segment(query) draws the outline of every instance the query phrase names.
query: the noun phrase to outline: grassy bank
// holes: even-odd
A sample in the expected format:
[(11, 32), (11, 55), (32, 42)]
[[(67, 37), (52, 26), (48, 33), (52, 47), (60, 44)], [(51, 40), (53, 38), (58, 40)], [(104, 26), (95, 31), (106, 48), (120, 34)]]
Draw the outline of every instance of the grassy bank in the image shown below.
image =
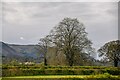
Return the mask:
[(36, 76), (23, 76), (9, 77), (3, 77), (3, 79), (1, 80), (120, 80), (120, 76), (114, 76), (106, 74), (102, 75), (103, 74), (99, 75), (50, 75)]

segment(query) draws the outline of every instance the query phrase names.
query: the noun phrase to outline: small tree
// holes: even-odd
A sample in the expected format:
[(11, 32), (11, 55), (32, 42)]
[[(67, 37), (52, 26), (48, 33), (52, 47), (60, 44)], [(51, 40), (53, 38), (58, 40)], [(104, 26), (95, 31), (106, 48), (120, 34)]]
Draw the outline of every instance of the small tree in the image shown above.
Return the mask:
[(115, 40), (117, 41), (111, 41), (107, 43), (98, 50), (99, 54), (100, 57), (104, 56), (104, 60), (111, 61), (115, 62), (114, 63), (114, 66), (117, 67), (118, 65), (118, 61), (120, 61), (120, 40)]
[(47, 35), (45, 38), (41, 38), (39, 44), (38, 42), (39, 46), (40, 53), (44, 54), (44, 65), (47, 66), (47, 60), (46, 55), (48, 50), (49, 40)]

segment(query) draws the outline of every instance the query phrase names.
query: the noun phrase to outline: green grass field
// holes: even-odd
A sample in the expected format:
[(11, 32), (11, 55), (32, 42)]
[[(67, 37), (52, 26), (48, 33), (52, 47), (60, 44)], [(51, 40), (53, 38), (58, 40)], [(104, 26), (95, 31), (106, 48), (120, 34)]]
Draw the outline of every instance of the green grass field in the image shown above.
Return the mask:
[(1, 80), (120, 80), (120, 77), (119, 76), (115, 76), (109, 75), (110, 76), (106, 75), (51, 75), (47, 76), (49, 75), (46, 75), (42, 76), (23, 76), (9, 77), (3, 77), (3, 79)]

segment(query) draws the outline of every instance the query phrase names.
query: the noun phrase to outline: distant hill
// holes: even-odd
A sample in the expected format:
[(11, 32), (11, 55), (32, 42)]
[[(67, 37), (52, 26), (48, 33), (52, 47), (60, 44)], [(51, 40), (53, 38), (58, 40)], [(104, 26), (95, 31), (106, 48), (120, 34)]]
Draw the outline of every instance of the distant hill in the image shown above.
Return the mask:
[(24, 55), (23, 55), (19, 53), (15, 50), (6, 44), (2, 42), (0, 42), (1, 47), (0, 48), (0, 52), (2, 52), (2, 61), (3, 63), (7, 63), (11, 61), (11, 60), (15, 60), (22, 61), (24, 60)]
[(2, 42), (0, 42), (1, 47), (0, 45), (0, 51), (2, 55), (2, 62), (4, 63), (8, 63), (13, 60), (16, 60), (20, 62), (30, 61), (39, 62), (42, 60), (41, 55), (39, 53), (38, 49), (35, 49), (38, 47), (35, 45), (21, 45), (13, 44), (9, 44)]
[(25, 56), (29, 57), (36, 58), (39, 56), (37, 55), (39, 52), (36, 45), (21, 45), (9, 44), (9, 46), (18, 52), (24, 55)]
[(38, 50), (38, 45), (22, 45), (12, 44), (8, 44), (9, 46), (18, 52), (22, 54), (23, 54), (26, 59), (25, 61), (33, 61), (38, 62), (42, 61), (43, 57), (43, 54), (39, 52), (41, 51)]

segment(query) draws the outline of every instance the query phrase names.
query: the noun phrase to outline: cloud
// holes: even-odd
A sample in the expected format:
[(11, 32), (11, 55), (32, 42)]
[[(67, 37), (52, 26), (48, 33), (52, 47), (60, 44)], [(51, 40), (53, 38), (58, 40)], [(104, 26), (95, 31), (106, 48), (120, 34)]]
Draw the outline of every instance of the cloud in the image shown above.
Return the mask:
[(33, 11), (30, 11), (35, 9), (35, 7), (26, 6), (20, 5), (23, 3), (4, 3), (3, 6), (3, 12), (4, 18), (3, 19), (7, 22), (13, 24), (26, 24), (24, 23), (28, 24), (29, 22), (30, 19), (31, 21), (31, 15), (34, 13), (30, 13)]
[(0, 2), (0, 41), (2, 41), (2, 6)]
[[(14, 43), (26, 44), (33, 43), (37, 43), (40, 37), (44, 37), (45, 35), (49, 34), (49, 31), (65, 17), (78, 18), (79, 20), (79, 21), (83, 22), (86, 28), (86, 30), (88, 33), (88, 38), (92, 40), (94, 44), (92, 45), (97, 48), (98, 48), (104, 44), (106, 42), (110, 40), (117, 39), (118, 31), (117, 20), (118, 15), (117, 8), (117, 3), (113, 3), (107, 2), (106, 3), (86, 2), (79, 3), (79, 2), (39, 2), (5, 2), (3, 5), (3, 16), (4, 14), (3, 21), (4, 19), (3, 26), (3, 40), (7, 42)], [(19, 39), (21, 36), (25, 38), (25, 40), (24, 41)]]
[(51, 1), (47, 0), (3, 0), (3, 2), (118, 2), (120, 0), (103, 0), (105, 1), (101, 0), (49, 0)]
[(19, 38), (22, 40), (24, 40), (24, 38), (22, 37)]

